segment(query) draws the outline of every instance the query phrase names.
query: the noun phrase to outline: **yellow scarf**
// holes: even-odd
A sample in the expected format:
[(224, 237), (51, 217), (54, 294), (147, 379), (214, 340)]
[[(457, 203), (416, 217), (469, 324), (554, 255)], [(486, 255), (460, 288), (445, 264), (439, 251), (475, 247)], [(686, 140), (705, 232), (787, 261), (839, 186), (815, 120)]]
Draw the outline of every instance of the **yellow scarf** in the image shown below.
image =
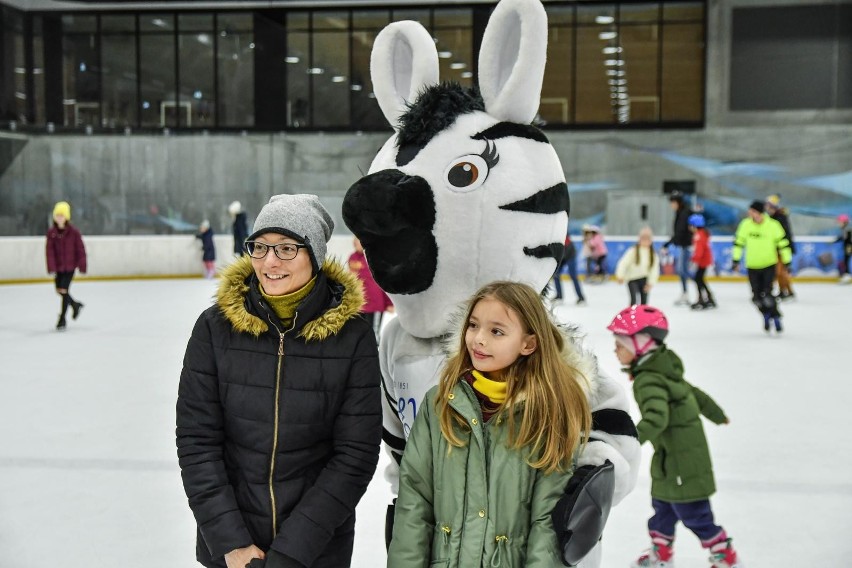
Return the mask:
[(300, 289), (289, 294), (274, 296), (267, 295), (260, 284), (259, 287), (261, 294), (271, 307), (287, 330), (291, 327), (297, 306), (310, 292), (315, 285), (316, 277), (314, 277)]
[(507, 387), (506, 383), (501, 381), (496, 381), (489, 379), (474, 369), (470, 372), (474, 378), (473, 386), (475, 390), (488, 398), (491, 402), (500, 405), (506, 400)]

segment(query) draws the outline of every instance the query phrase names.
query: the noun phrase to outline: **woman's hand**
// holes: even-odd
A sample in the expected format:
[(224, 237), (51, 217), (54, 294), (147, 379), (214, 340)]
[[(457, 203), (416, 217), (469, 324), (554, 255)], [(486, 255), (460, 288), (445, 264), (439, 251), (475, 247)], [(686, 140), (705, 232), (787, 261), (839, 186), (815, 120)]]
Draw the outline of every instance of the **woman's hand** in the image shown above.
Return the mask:
[(227, 568), (243, 568), (255, 558), (265, 559), (265, 553), (260, 549), (254, 545), (247, 546), (249, 547), (235, 549), (225, 555), (225, 559)]

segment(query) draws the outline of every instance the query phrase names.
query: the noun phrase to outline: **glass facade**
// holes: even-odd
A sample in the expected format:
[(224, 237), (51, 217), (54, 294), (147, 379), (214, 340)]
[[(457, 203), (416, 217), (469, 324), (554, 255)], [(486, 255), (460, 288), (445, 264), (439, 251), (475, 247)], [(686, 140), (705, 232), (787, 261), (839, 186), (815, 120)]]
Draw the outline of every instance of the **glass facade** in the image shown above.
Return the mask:
[[(35, 129), (52, 125), (69, 130), (116, 132), (211, 129), (369, 131), (389, 128), (374, 97), (369, 72), (370, 53), (376, 36), (390, 21), (417, 20), (432, 34), (438, 52), (441, 79), (474, 86), (479, 41), (491, 9), (489, 5), (436, 6), (318, 9), (275, 8), (251, 11), (206, 11), (192, 10), (48, 14), (3, 10), (4, 77), (11, 79), (2, 93), (2, 120)], [(704, 0), (687, 0), (672, 2), (548, 2), (549, 23), (548, 61), (537, 122), (546, 128), (703, 126), (704, 114), (706, 6)], [(57, 18), (58, 25), (48, 27), (48, 18)]]

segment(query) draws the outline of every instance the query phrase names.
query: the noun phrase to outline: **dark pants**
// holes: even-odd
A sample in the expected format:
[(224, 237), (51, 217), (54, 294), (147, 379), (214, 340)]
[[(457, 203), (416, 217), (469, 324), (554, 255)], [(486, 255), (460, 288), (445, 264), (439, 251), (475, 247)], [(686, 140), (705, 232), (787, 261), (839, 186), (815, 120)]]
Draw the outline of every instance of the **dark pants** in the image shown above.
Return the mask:
[(598, 257), (587, 257), (586, 262), (587, 266), (586, 273), (586, 277), (595, 276), (599, 276), (602, 280), (606, 275), (605, 261), (607, 255), (603, 255)]
[(774, 265), (760, 269), (748, 269), (748, 276), (752, 291), (752, 301), (760, 312), (766, 317), (776, 318), (781, 316), (777, 303), (772, 294), (772, 290), (776, 267)]
[(67, 312), (68, 307), (75, 303), (74, 299), (70, 296), (69, 289), (75, 273), (76, 272), (72, 271), (70, 272), (57, 272), (55, 275), (55, 287), (57, 292), (61, 297), (61, 306), (60, 317), (64, 318)]
[(377, 343), (380, 337), (381, 328), (384, 312), (371, 312), (365, 314), (366, 318), (372, 325), (377, 341)]
[(639, 278), (641, 279), (632, 280), (627, 283), (629, 292), (630, 305), (641, 304), (647, 304), (648, 295), (644, 288), (647, 283), (647, 278)]
[(674, 540), (676, 523), (680, 521), (700, 539), (705, 547), (716, 540), (723, 531), (722, 527), (715, 524), (713, 514), (709, 500), (705, 500), (683, 503), (673, 503), (652, 498), (652, 505), (655, 512), (648, 522), (648, 528), (652, 536), (662, 536), (670, 540)]
[(577, 273), (577, 266), (576, 257), (571, 258), (563, 261), (555, 273), (553, 278), (555, 291), (556, 291), (556, 299), (562, 299), (563, 296), (561, 282), (561, 276), (563, 271), (563, 267), (567, 267), (568, 272), (573, 284), (575, 291), (578, 300), (584, 301), (584, 297), (579, 279)]
[(713, 299), (712, 295), (704, 279), (707, 269), (706, 268), (698, 268), (695, 273), (694, 278), (698, 292), (698, 301), (708, 301)]

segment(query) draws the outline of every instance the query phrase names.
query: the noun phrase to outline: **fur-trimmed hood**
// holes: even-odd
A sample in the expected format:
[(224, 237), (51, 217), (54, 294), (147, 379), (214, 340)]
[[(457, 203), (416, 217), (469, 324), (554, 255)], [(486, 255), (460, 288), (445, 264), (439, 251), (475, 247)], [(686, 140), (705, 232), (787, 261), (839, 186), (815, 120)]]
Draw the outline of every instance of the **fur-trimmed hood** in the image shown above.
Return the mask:
[[(339, 332), (347, 321), (357, 316), (364, 302), (363, 288), (358, 278), (333, 259), (326, 259), (321, 270), (330, 295), (330, 301), (311, 319), (299, 329), (298, 335), (308, 341), (320, 341)], [(270, 324), (259, 314), (255, 313), (248, 307), (252, 305), (250, 298), (254, 272), (250, 257), (243, 256), (224, 269), (221, 274), (221, 282), (217, 294), (216, 302), (221, 312), (235, 330), (257, 336), (267, 332)], [(303, 301), (302, 305), (310, 301), (313, 296), (321, 291), (315, 290)]]

